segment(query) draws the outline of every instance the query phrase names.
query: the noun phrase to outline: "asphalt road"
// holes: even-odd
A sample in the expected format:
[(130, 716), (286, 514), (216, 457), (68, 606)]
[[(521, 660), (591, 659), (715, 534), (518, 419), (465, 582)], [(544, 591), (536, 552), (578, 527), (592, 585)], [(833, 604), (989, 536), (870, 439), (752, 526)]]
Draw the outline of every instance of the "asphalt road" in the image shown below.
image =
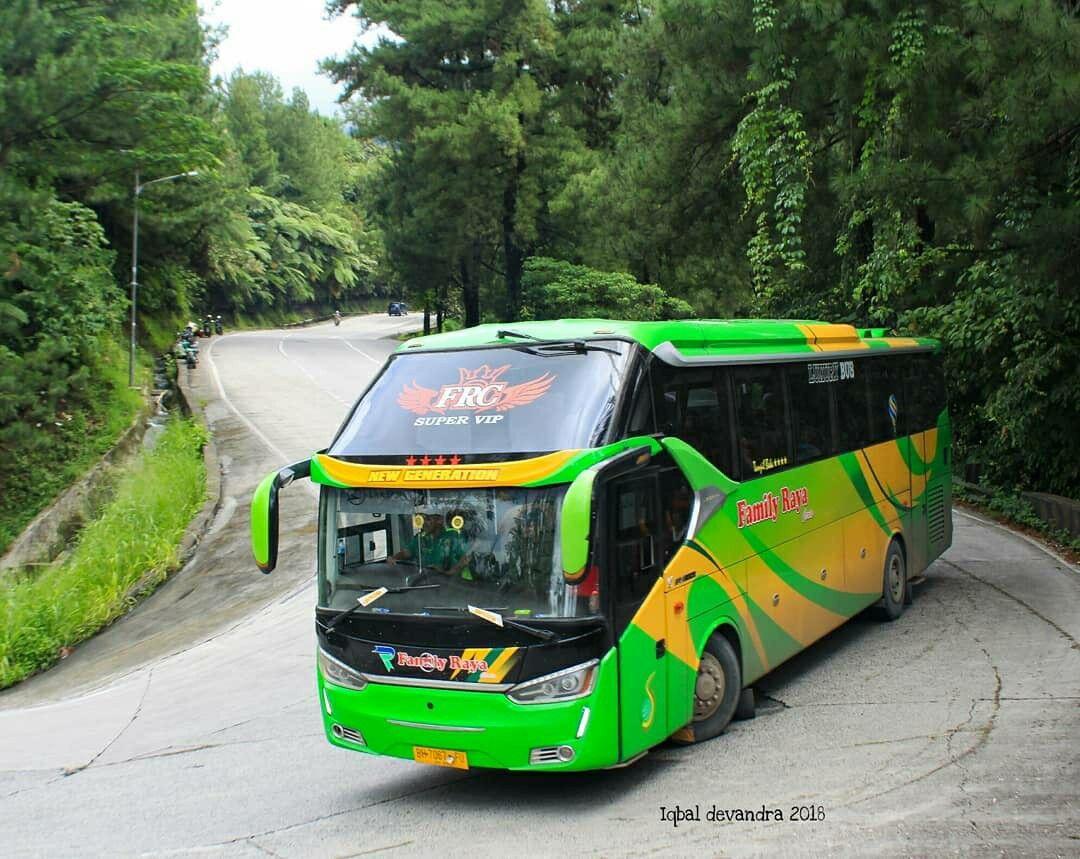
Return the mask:
[[(221, 449), (224, 502), (195, 559), (132, 614), (87, 643), (56, 668), (0, 696), (0, 852), (5, 856), (184, 854), (241, 856), (522, 855), (942, 854), (1077, 855), (1080, 849), (1080, 573), (1023, 538), (956, 511), (954, 547), (931, 570), (906, 615), (893, 625), (862, 614), (760, 683), (758, 719), (734, 724), (725, 736), (696, 747), (662, 746), (630, 768), (568, 777), (451, 771), (337, 750), (324, 742), (314, 688), (313, 583), (314, 494), (297, 485), (284, 494), (281, 566), (270, 578), (259, 575), (249, 558), (246, 499), (260, 476), (327, 444), (349, 406), (396, 343), (383, 338), (416, 321), (368, 317), (295, 331), (235, 334), (214, 340), (191, 379)], [(712, 809), (779, 809), (784, 821), (742, 823), (707, 819)], [(699, 809), (701, 821), (661, 821), (676, 806)], [(812, 806), (824, 821), (792, 822), (792, 806)]]

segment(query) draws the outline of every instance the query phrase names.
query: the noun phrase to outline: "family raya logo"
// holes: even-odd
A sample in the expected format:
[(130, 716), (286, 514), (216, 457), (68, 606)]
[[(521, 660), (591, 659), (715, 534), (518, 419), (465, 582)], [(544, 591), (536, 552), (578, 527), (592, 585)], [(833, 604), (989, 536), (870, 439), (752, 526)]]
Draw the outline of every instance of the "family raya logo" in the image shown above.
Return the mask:
[(418, 669), (426, 673), (434, 671), (443, 672), (448, 668), (452, 671), (463, 671), (469, 674), (487, 671), (489, 667), (487, 660), (466, 658), (455, 654), (445, 657), (426, 652), (416, 656), (387, 645), (376, 645), (372, 652), (379, 656), (387, 672), (393, 672), (394, 666)]
[(468, 411), (476, 413), (491, 411), (504, 412), (515, 407), (528, 404), (540, 398), (546, 393), (557, 376), (549, 373), (519, 384), (510, 385), (500, 377), (512, 366), (508, 364), (495, 368), (484, 364), (475, 369), (459, 368), (459, 380), (453, 384), (446, 384), (437, 390), (419, 385), (415, 380), (404, 386), (397, 400), (400, 407), (421, 416), (431, 413), (444, 414), (448, 411)]
[(760, 501), (750, 502), (739, 500), (736, 505), (739, 528), (760, 523), (764, 521), (776, 521), (781, 513), (796, 512), (808, 504), (808, 491), (806, 487), (791, 489), (785, 486), (780, 491), (779, 497), (770, 491), (765, 491)]

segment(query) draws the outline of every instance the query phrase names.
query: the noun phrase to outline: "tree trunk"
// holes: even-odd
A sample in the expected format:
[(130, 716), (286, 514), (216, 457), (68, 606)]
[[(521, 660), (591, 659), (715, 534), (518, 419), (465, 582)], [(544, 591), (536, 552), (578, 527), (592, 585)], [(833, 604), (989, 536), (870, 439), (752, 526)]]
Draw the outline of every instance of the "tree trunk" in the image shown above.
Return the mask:
[(423, 332), (425, 336), (431, 333), (431, 323), (430, 308), (427, 302), (425, 302), (424, 309)]
[(465, 327), (473, 327), (480, 323), (479, 281), (475, 276), (478, 251), (478, 244), (474, 242), (471, 249), (471, 258), (462, 258), (459, 264), (460, 280)]
[(503, 199), (502, 228), (504, 252), (506, 294), (506, 321), (515, 321), (520, 311), (521, 299), (521, 287), (525, 250), (518, 242), (515, 232), (515, 220), (519, 182), (525, 168), (525, 157), (523, 153), (518, 153), (515, 166), (504, 192)]

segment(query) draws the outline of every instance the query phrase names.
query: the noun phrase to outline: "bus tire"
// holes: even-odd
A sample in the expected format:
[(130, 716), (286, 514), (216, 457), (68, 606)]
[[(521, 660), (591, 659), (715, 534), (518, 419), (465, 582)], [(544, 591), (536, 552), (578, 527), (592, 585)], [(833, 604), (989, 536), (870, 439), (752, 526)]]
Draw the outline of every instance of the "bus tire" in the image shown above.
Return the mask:
[(753, 687), (748, 687), (741, 692), (734, 715), (734, 720), (748, 720), (756, 717), (756, 704), (755, 693)]
[(905, 560), (903, 552), (897, 541), (893, 540), (890, 544), (886, 554), (883, 575), (883, 589), (882, 612), (885, 620), (894, 621), (902, 615), (906, 606), (909, 589)]
[(733, 647), (723, 635), (718, 632), (712, 635), (706, 645), (699, 666), (694, 693), (694, 718), (691, 724), (694, 741), (699, 742), (718, 736), (725, 730), (735, 714), (742, 693), (741, 672), (737, 656)]

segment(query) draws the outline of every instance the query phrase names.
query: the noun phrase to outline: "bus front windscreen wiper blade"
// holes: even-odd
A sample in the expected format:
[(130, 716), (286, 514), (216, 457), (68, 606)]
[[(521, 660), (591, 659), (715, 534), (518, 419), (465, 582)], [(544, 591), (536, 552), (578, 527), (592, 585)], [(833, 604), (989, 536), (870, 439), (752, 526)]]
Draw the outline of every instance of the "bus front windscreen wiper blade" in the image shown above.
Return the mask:
[(622, 355), (619, 351), (610, 347), (593, 344), (582, 340), (547, 342), (535, 345), (518, 345), (511, 347), (518, 351), (522, 351), (535, 356), (555, 356), (577, 354), (585, 354), (589, 352), (605, 352), (616, 355)]
[(360, 585), (371, 589), (368, 593), (358, 598), (356, 604), (334, 616), (324, 627), (324, 632), (329, 633), (344, 619), (358, 610), (371, 604), (388, 593), (399, 593), (412, 590), (431, 589), (440, 588), (441, 584), (436, 584), (392, 587)]
[(469, 605), (466, 610), (470, 614), (499, 627), (508, 627), (528, 633), (545, 641), (550, 642), (558, 639), (558, 635), (550, 630), (532, 627), (504, 617), (500, 614), (494, 611)]

